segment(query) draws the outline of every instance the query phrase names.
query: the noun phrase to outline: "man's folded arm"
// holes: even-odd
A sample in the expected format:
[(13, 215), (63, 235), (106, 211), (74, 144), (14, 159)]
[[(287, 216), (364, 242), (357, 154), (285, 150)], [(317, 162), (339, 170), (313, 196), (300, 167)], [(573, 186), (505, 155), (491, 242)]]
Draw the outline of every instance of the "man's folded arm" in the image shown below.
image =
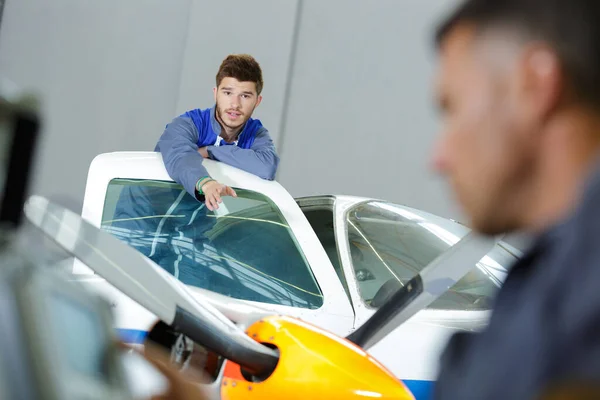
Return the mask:
[(200, 178), (209, 175), (206, 169), (202, 164), (203, 158), (198, 152), (197, 142), (199, 133), (191, 119), (183, 117), (177, 117), (166, 127), (157, 144), (156, 151), (160, 151), (162, 155), (164, 164), (169, 175), (174, 181), (182, 185), (187, 192), (199, 200), (203, 200), (202, 196), (197, 196), (196, 188), (196, 184)]
[(237, 146), (230, 145), (224, 146), (207, 146), (207, 151), (211, 159), (217, 160), (241, 169), (268, 180), (274, 180), (279, 163), (279, 158), (272, 140), (267, 129), (263, 128), (257, 134), (253, 144), (250, 149), (243, 149)]

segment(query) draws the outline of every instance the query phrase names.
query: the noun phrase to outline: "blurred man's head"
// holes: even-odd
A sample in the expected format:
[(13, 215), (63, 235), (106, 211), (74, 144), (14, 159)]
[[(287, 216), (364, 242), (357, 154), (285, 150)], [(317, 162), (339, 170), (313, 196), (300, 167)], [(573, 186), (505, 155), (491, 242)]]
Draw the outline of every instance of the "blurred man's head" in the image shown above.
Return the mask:
[(215, 98), (217, 117), (220, 123), (225, 127), (234, 130), (240, 128), (251, 116), (255, 109), (260, 103), (262, 99), (261, 93), (263, 88), (263, 81), (261, 68), (257, 61), (251, 56), (246, 54), (228, 55), (221, 64), (216, 76), (216, 87), (213, 89)]
[[(448, 176), (451, 185), (473, 228), (487, 234), (495, 234), (520, 229), (528, 229), (541, 222), (533, 220), (536, 213), (550, 219), (562, 200), (559, 193), (553, 206), (552, 199), (539, 200), (544, 188), (548, 188), (551, 171), (561, 171), (561, 165), (571, 169), (574, 155), (590, 158), (596, 139), (587, 133), (597, 126), (600, 102), (600, 0), (471, 0), (465, 2), (440, 25), (435, 37), (440, 54), (437, 94), (443, 116), (443, 131), (438, 141), (434, 157), (435, 168)], [(563, 172), (559, 172), (555, 178), (560, 180)]]

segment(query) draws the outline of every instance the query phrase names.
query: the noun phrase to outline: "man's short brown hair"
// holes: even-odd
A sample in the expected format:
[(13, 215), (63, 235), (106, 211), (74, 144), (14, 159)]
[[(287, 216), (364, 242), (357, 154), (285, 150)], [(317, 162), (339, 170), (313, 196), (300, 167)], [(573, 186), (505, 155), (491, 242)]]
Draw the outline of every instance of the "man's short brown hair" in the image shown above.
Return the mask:
[(559, 58), (568, 80), (577, 96), (596, 108), (600, 108), (600, 23), (600, 0), (464, 0), (460, 6), (442, 20), (435, 33), (435, 43), (439, 47), (443, 41), (457, 25), (464, 23), (474, 26), (479, 33), (487, 29), (500, 29), (509, 30), (520, 35), (523, 39), (544, 42), (554, 49)]
[(216, 85), (218, 87), (223, 78), (229, 77), (234, 78), (241, 82), (254, 82), (256, 85), (257, 94), (260, 94), (263, 88), (263, 83), (262, 72), (259, 63), (251, 55), (245, 54), (233, 54), (226, 57), (221, 64), (216, 76)]

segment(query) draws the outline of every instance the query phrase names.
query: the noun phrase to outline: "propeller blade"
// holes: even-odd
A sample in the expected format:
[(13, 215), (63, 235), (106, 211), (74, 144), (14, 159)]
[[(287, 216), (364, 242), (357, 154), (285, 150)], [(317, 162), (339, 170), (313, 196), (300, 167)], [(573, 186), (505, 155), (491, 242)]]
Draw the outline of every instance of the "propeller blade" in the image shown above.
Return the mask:
[(25, 204), (24, 211), (27, 218), (38, 228), (62, 247), (105, 279), (111, 284), (154, 314), (161, 320), (199, 344), (242, 366), (252, 374), (263, 375), (273, 371), (279, 359), (278, 354), (272, 349), (259, 343), (248, 336), (207, 301), (200, 303), (190, 294), (184, 285), (152, 261), (134, 249), (110, 234), (94, 226), (75, 213), (40, 196), (31, 196)]
[(362, 325), (346, 338), (367, 351), (412, 316), (432, 303), (471, 270), (476, 267), (477, 263), (489, 252), (502, 236), (490, 238), (470, 232), (426, 266), (421, 272), (402, 286)]

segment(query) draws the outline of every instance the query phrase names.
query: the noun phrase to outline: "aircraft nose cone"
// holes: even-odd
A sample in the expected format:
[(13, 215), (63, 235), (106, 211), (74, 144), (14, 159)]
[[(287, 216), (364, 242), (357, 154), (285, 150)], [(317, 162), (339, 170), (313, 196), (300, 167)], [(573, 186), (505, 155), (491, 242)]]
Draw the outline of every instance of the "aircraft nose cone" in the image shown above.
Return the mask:
[(221, 395), (223, 400), (251, 399), (275, 399), (284, 398), (292, 400), (309, 399), (317, 399), (346, 400), (351, 399), (414, 400), (414, 397), (403, 383), (378, 362), (360, 348), (349, 341), (312, 325), (288, 316), (272, 316), (258, 321), (247, 329), (247, 334), (257, 341), (276, 348), (280, 355), (279, 362), (269, 377), (254, 377), (242, 372), (239, 366), (231, 362), (226, 363), (223, 381), (221, 385)]

